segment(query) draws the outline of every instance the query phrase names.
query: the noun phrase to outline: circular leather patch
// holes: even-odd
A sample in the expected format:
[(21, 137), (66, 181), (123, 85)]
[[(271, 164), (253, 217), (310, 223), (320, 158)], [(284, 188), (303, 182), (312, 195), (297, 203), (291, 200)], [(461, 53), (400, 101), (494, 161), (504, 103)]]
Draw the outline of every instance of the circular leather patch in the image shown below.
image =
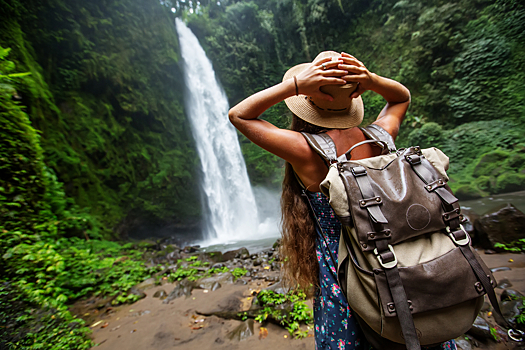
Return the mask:
[(406, 217), (408, 225), (414, 230), (421, 230), (427, 227), (431, 221), (431, 217), (430, 213), (427, 208), (422, 205), (418, 204), (412, 204), (408, 209), (406, 213)]

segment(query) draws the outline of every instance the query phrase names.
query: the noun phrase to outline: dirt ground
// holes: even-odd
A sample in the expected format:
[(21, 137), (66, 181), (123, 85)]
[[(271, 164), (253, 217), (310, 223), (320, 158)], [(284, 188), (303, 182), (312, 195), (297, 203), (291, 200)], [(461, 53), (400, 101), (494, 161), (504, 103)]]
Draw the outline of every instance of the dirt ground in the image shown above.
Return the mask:
[[(311, 349), (315, 348), (312, 330), (306, 339), (292, 339), (284, 328), (268, 323), (261, 331), (261, 325), (255, 322), (253, 335), (243, 340), (230, 340), (228, 334), (243, 322), (235, 320), (227, 320), (213, 316), (207, 317), (200, 316), (196, 312), (207, 313), (219, 309), (223, 310), (248, 309), (251, 303), (252, 292), (266, 287), (268, 283), (255, 280), (245, 285), (229, 284), (213, 292), (195, 288), (189, 298), (182, 297), (174, 300), (167, 304), (152, 295), (161, 288), (169, 294), (173, 288), (170, 283), (147, 290), (145, 298), (131, 305), (126, 305), (112, 310), (99, 316), (93, 323), (93, 337), (98, 350), (123, 349), (128, 350), (163, 349), (247, 349), (252, 350)], [(498, 282), (507, 280), (513, 285), (507, 287), (525, 293), (525, 254), (496, 254), (490, 255), (480, 254), (490, 268), (503, 267), (511, 267), (510, 271), (498, 271), (493, 274)], [(491, 342), (486, 344), (480, 344), (480, 348), (485, 350), (514, 349), (514, 345), (507, 345)]]

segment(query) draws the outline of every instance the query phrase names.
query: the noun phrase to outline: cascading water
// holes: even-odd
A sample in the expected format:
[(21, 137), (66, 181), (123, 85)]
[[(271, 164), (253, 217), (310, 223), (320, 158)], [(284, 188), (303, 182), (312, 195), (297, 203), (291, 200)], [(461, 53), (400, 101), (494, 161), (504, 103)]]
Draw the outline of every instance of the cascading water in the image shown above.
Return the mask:
[(229, 107), (226, 95), (218, 83), (210, 61), (193, 33), (181, 20), (177, 18), (176, 25), (184, 68), (184, 78), (187, 89), (185, 98), (187, 114), (189, 118), (193, 135), (195, 139), (203, 171), (202, 188), (206, 198), (208, 214), (207, 221), (207, 237), (205, 245), (223, 243), (239, 240), (246, 240), (255, 239), (258, 235), (258, 221), (257, 206), (249, 180), (236, 133), (227, 116)]

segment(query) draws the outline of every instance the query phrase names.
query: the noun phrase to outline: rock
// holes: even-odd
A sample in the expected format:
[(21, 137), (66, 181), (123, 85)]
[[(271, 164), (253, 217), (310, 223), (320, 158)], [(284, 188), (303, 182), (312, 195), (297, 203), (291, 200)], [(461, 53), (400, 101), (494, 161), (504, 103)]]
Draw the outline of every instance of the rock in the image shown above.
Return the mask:
[(253, 263), (254, 266), (258, 266), (262, 265), (265, 261), (263, 258), (259, 257), (255, 259)]
[(498, 283), (496, 287), (497, 288), (501, 289), (505, 289), (509, 287), (512, 287), (512, 284), (508, 279), (504, 278), (506, 279), (501, 279)]
[(493, 245), (496, 243), (509, 244), (525, 237), (525, 214), (517, 209), (511, 204), (506, 204), (485, 214), (474, 223), (478, 243), (482, 248), (487, 249), (501, 250), (501, 248), (497, 248)]
[(195, 245), (197, 246), (186, 246), (183, 250), (184, 253), (192, 253), (197, 252), (200, 247), (201, 246)]
[(509, 271), (512, 269), (509, 267), (498, 267), (496, 268), (492, 268), (489, 270), (493, 273), (496, 272), (505, 271)]
[(245, 260), (249, 258), (250, 257), (249, 253), (243, 253), (240, 257), (240, 259)]
[[(504, 301), (500, 303), (500, 306), (503, 317), (512, 327), (516, 329), (525, 330), (525, 325), (517, 323), (516, 318), (524, 311), (519, 309), (523, 304), (523, 300), (519, 299), (521, 300), (516, 300)], [(501, 326), (506, 328), (508, 327), (505, 321), (496, 313), (493, 313), (494, 317), (497, 323)]]
[(281, 264), (277, 262), (274, 261), (274, 263), (273, 261), (271, 265), (272, 269), (272, 270), (276, 271), (280, 270), (281, 266)]
[(476, 320), (471, 328), (467, 333), (472, 335), (480, 340), (484, 341), (488, 339), (492, 339), (493, 341), (493, 338), (490, 331), (490, 326), (487, 322), (486, 320), (479, 316), (477, 316)]
[(492, 306), (489, 302), (485, 301), (484, 302), (480, 311), (481, 312), (488, 312), (492, 310)]
[(229, 260), (224, 258), (224, 256), (222, 252), (214, 251), (212, 252), (203, 252), (199, 254), (199, 260), (206, 261), (213, 263), (218, 263), (223, 262)]
[(210, 290), (213, 291), (217, 290), (217, 289), (221, 288), (221, 284), (218, 282), (214, 282)]
[(468, 341), (464, 339), (458, 338), (459, 339), (455, 339), (456, 343), (457, 346), (459, 350), (472, 350), (472, 346)]
[(290, 290), (282, 285), (282, 282), (278, 282), (267, 288), (266, 289), (266, 290), (270, 290), (278, 294), (285, 294)]
[(240, 285), (246, 285), (247, 283), (247, 281), (241, 278), (237, 279), (235, 282), (235, 284)]
[(173, 251), (167, 254), (166, 257), (169, 262), (174, 262), (181, 258), (180, 251), (176, 251), (178, 250), (174, 251)]
[(244, 340), (254, 335), (254, 321), (253, 319), (249, 319), (243, 322), (237, 327), (229, 333), (228, 332), (227, 337), (231, 340), (237, 340), (239, 341)]
[(193, 283), (185, 279), (176, 284), (175, 288), (172, 291), (168, 296), (163, 302), (164, 304), (168, 304), (170, 301), (183, 296), (189, 297), (193, 288)]
[(149, 288), (151, 288), (155, 286), (156, 284), (156, 279), (154, 278), (149, 278), (144, 281), (132, 287), (139, 291), (143, 291)]
[(235, 258), (242, 258), (243, 255), (249, 255), (249, 252), (247, 248), (246, 248), (243, 247), (236, 250), (226, 251), (228, 252), (223, 253), (223, 255), (224, 261), (231, 260)]
[(520, 299), (525, 297), (523, 294), (518, 291), (511, 289), (505, 289), (502, 293), (500, 299), (502, 301), (508, 301)]
[(469, 209), (465, 209), (461, 208), (461, 213), (466, 219), (466, 220), (463, 224), (463, 226), (467, 232), (470, 236), (472, 241), (472, 245), (477, 246), (477, 237), (475, 232), (474, 223), (475, 221), (479, 219), (479, 215), (477, 214), (473, 211)]
[(277, 248), (278, 250), (281, 244), (281, 239), (277, 239), (275, 243), (273, 244), (272, 248), (277, 250)]
[(146, 297), (146, 293), (145, 293), (141, 290), (137, 289), (136, 287), (132, 287), (129, 291), (129, 293), (137, 296), (141, 299), (145, 297)]
[(195, 282), (195, 288), (205, 289), (212, 290), (213, 287), (215, 283), (223, 284), (229, 283), (233, 283), (234, 279), (233, 275), (229, 272), (224, 272), (226, 273), (220, 273), (216, 275), (209, 277), (205, 277), (200, 279)]
[(211, 268), (219, 269), (224, 267), (227, 266), (223, 263), (216, 263), (212, 265)]
[(158, 290), (153, 296), (155, 298), (160, 298), (158, 299), (163, 300), (167, 298), (168, 297), (168, 293), (167, 295), (166, 291), (162, 290)]

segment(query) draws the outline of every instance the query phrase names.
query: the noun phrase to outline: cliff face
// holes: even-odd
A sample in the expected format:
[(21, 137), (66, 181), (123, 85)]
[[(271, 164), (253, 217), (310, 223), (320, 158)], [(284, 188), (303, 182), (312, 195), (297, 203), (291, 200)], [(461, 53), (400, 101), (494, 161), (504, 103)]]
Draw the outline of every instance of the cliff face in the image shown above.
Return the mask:
[(29, 71), (31, 75), (25, 78), (28, 83), (18, 87), (18, 95), (34, 127), (41, 132), (40, 142), (45, 163), (62, 183), (69, 200), (87, 210), (110, 230), (120, 224), (121, 230), (150, 222), (183, 225), (195, 225), (200, 216), (200, 201), (198, 192), (197, 169), (198, 161), (183, 109), (183, 81), (178, 62), (178, 42), (170, 12), (156, 1), (52, 1), (45, 2), (12, 0), (0, 2), (3, 12), (0, 27), (0, 45), (11, 48), (10, 57), (19, 72)]

